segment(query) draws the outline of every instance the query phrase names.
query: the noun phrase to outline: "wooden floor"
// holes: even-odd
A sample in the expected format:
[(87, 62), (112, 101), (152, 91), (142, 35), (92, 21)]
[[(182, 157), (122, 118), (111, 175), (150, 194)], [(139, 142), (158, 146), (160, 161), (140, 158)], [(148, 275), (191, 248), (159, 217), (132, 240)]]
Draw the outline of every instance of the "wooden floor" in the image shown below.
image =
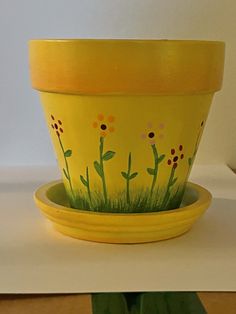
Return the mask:
[(236, 314), (236, 292), (229, 293), (227, 292), (218, 292), (220, 293), (212, 292), (205, 292), (203, 293), (198, 293), (199, 296), (202, 302), (203, 303), (208, 314)]
[(0, 295), (0, 314), (50, 314), (54, 313), (59, 314), (92, 314), (91, 309), (91, 300), (89, 294), (81, 294), (77, 295), (75, 294), (73, 295), (23, 295), (19, 296), (13, 295)]
[[(91, 303), (90, 296), (85, 294), (81, 295), (40, 295), (36, 296), (30, 295), (0, 295), (0, 314), (49, 314), (53, 313), (62, 314), (91, 314)], [(198, 293), (199, 296), (208, 314), (236, 314), (236, 293), (228, 293), (222, 292), (218, 293), (212, 292), (207, 293)]]

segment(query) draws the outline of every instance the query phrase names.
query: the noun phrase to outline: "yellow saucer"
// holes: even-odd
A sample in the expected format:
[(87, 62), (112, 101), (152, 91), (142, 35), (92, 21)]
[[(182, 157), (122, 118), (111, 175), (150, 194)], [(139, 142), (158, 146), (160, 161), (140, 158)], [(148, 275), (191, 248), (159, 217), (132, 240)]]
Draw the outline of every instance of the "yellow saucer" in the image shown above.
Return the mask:
[(64, 234), (75, 238), (92, 241), (110, 243), (141, 243), (157, 241), (172, 238), (180, 235), (188, 231), (199, 217), (203, 214), (210, 204), (212, 197), (209, 191), (196, 184), (188, 183), (182, 204), (183, 207), (173, 210), (149, 213), (128, 214), (110, 213), (104, 213), (80, 210), (69, 208), (65, 190), (62, 181), (54, 181), (40, 187), (35, 193), (34, 198), (37, 206), (48, 219), (51, 220), (56, 230)]

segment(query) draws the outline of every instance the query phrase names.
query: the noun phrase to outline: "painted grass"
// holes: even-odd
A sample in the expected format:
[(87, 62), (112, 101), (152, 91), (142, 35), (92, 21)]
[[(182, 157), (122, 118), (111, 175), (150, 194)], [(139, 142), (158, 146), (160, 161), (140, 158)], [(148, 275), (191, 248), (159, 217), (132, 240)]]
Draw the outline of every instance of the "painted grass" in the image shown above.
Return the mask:
[(137, 191), (136, 194), (131, 196), (130, 200), (130, 204), (127, 204), (126, 193), (121, 193), (114, 199), (109, 198), (105, 201), (102, 193), (97, 191), (91, 194), (91, 202), (87, 194), (80, 191), (76, 195), (75, 199), (71, 198), (70, 204), (72, 208), (98, 212), (123, 213), (134, 213), (155, 212), (174, 209), (179, 207), (181, 202), (182, 197), (184, 192), (184, 187), (182, 186), (177, 189), (173, 190), (169, 199), (166, 203), (164, 208), (163, 205), (164, 191), (156, 191), (150, 198), (150, 189)]

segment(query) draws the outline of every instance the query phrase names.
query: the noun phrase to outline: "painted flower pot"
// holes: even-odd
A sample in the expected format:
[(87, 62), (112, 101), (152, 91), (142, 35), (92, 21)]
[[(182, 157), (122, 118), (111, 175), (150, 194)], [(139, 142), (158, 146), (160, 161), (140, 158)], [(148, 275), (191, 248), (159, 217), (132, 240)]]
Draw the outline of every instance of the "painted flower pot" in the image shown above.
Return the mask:
[(71, 207), (86, 210), (109, 212), (147, 212), (176, 209), (180, 206), (188, 177), (197, 151), (214, 93), (221, 88), (224, 60), (224, 42), (196, 41), (136, 40), (31, 40), (30, 45), (30, 63), (32, 86), (39, 91), (51, 137)]

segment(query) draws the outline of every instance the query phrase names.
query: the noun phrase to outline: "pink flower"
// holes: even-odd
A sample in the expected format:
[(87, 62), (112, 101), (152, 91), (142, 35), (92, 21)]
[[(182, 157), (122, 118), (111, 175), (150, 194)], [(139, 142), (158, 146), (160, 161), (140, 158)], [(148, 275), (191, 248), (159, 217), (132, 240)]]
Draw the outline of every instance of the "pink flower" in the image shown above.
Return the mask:
[(164, 124), (162, 123), (159, 124), (156, 128), (154, 127), (152, 122), (148, 122), (147, 125), (146, 132), (141, 134), (141, 138), (144, 140), (148, 140), (149, 144), (151, 145), (155, 145), (158, 138), (160, 140), (164, 138), (164, 136), (162, 132), (163, 128), (164, 128)]

